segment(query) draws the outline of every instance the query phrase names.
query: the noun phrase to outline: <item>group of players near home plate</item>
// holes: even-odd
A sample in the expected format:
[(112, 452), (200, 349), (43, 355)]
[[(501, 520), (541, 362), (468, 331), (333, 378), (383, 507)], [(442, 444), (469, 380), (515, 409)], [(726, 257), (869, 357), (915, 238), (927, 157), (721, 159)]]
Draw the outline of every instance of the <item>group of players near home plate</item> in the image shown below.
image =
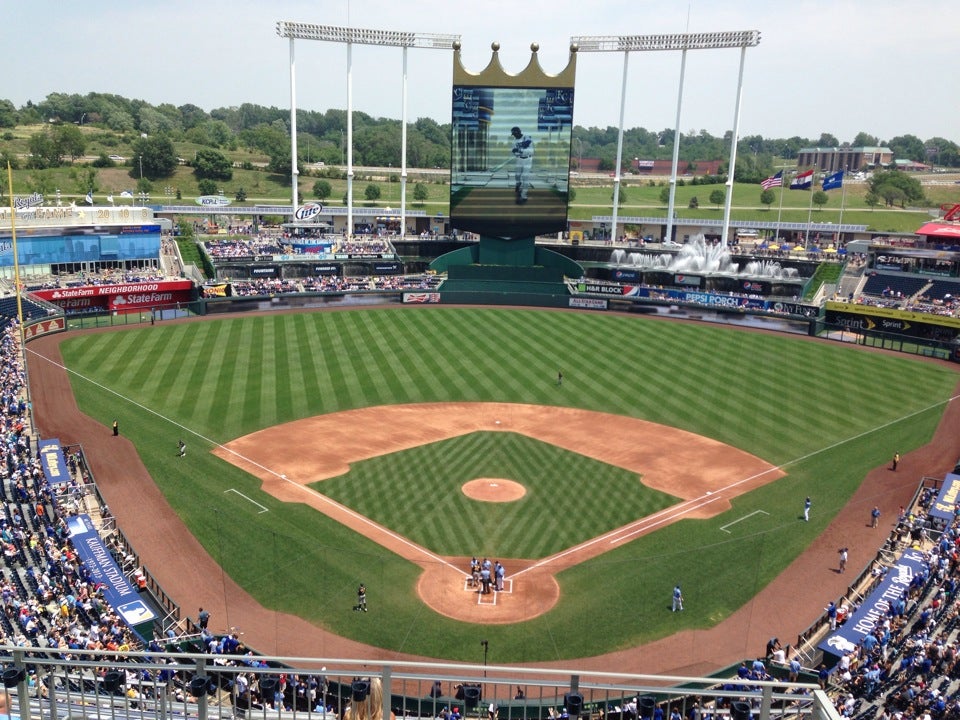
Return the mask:
[(492, 562), (486, 558), (479, 560), (474, 556), (470, 563), (469, 586), (475, 588), (477, 593), (486, 594), (502, 591), (504, 587), (505, 570), (503, 565), (497, 560)]

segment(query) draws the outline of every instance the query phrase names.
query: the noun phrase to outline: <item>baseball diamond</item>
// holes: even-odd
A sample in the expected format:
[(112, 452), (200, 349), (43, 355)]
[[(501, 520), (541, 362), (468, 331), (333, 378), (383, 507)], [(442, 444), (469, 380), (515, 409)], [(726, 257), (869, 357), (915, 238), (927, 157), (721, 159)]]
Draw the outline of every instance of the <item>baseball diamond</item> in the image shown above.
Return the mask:
[[(490, 624), (490, 642), (513, 661), (545, 663), (580, 657), (585, 668), (611, 663), (640, 672), (696, 671), (755, 653), (772, 631), (785, 637), (806, 627), (842, 579), (819, 569), (837, 546), (877, 540), (843, 520), (867, 502), (891, 517), (916, 487), (903, 470), (931, 472), (956, 460), (956, 368), (945, 363), (924, 362), (768, 334), (624, 316), (503, 309), (400, 309), (392, 308), (178, 322), (133, 331), (72, 333), (35, 340), (27, 346), (35, 409), (46, 435), (82, 445), (119, 524), (166, 591), (186, 608), (199, 603), (230, 625), (244, 628), (248, 644), (301, 655), (461, 657), (474, 623)], [(491, 459), (439, 458), (467, 473), (436, 495), (434, 507), (406, 508), (399, 475), (392, 495), (378, 496), (389, 527), (341, 505), (342, 522), (329, 519), (334, 503), (321, 493), (325, 478), (350, 475), (365, 461), (403, 462), (403, 450), (446, 437), (477, 433), (519, 433), (635, 472), (643, 485), (676, 495), (680, 521), (663, 509), (585, 547), (575, 543), (547, 558), (502, 558), (514, 587), (494, 608), (480, 605), (461, 589), (465, 558), (440, 556), (403, 537), (403, 523), (457, 527), (484, 521), (484, 514), (450, 517), (455, 502), (492, 503), (467, 497), (462, 488), (473, 479), (536, 487), (521, 476), (498, 473)], [(871, 377), (855, 396), (815, 380), (796, 368), (817, 368), (824, 378)], [(517, 523), (566, 537), (564, 526), (589, 521), (572, 514)], [(797, 522), (797, 498), (812, 494), (819, 499), (810, 524)], [(358, 578), (368, 586), (369, 614), (351, 614)], [(669, 613), (669, 590), (683, 579), (685, 613)], [(904, 455), (900, 472), (886, 473), (892, 436)], [(907, 373), (914, 380), (909, 395), (887, 393)], [(169, 452), (183, 434), (192, 454), (180, 460)], [(116, 415), (125, 430), (113, 439), (107, 425)], [(260, 515), (238, 492), (270, 509)], [(625, 348), (657, 348), (644, 359)], [(556, 386), (557, 366), (564, 367), (564, 386)], [(522, 506), (530, 492), (502, 506)], [(572, 506), (594, 512), (574, 496)], [(750, 522), (729, 523), (753, 512)]]

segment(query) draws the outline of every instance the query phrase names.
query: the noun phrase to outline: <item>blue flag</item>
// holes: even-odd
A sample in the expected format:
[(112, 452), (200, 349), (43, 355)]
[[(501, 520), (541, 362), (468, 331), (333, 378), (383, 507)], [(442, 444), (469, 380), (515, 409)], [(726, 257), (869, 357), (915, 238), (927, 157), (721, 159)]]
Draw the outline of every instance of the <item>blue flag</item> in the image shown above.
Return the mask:
[(842, 187), (843, 181), (843, 176), (844, 172), (841, 170), (825, 177), (823, 180), (822, 190), (829, 190)]

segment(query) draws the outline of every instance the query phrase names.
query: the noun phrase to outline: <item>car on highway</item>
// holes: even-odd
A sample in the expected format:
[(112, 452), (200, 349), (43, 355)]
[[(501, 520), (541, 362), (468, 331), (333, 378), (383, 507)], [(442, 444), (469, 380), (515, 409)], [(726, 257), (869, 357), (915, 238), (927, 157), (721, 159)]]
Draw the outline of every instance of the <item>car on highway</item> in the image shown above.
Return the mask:
[(115, 154), (111, 154), (110, 156), (109, 154), (109, 159), (114, 161), (117, 162), (122, 162), (126, 159), (123, 157)]

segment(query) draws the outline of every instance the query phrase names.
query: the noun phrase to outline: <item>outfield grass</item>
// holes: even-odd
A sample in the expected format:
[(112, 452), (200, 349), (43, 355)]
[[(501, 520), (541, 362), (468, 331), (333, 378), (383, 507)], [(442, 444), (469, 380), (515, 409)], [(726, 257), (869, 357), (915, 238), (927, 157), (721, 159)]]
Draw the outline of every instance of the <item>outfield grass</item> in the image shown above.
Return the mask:
[[(585, 657), (720, 621), (750, 599), (822, 531), (869, 470), (928, 441), (959, 376), (953, 367), (862, 351), (847, 346), (696, 324), (611, 315), (488, 308), (388, 308), (223, 319), (78, 336), (62, 346), (83, 411), (108, 424), (116, 417), (173, 506), (224, 569), (266, 606), (299, 614), (338, 633), (391, 650), (477, 662), (477, 627), (434, 614), (415, 598), (419, 569), (303, 505), (285, 505), (260, 491), (257, 480), (202, 450), (267, 426), (317, 414), (392, 403), (488, 401), (562, 405), (638, 417), (713, 437), (786, 467), (787, 477), (737, 499), (731, 511), (711, 520), (681, 522), (560, 574), (561, 602), (545, 615), (524, 623), (482, 628), (498, 663)], [(386, 620), (377, 623), (349, 611), (360, 580), (367, 584), (371, 612)], [(682, 581), (688, 613), (669, 613), (670, 589)], [(428, 502), (415, 517), (423, 526), (437, 525), (438, 510)], [(176, 440), (186, 433), (192, 450), (187, 464), (176, 459)], [(810, 523), (797, 522), (806, 495), (815, 499)], [(405, 498), (414, 473), (392, 485), (396, 497)], [(726, 532), (718, 528), (755, 510), (764, 510)], [(230, 487), (271, 509), (261, 515)], [(582, 496), (588, 487), (581, 478), (567, 478)], [(565, 373), (562, 392), (555, 382), (558, 367)], [(386, 465), (363, 470), (378, 475)], [(580, 523), (576, 516), (556, 521)]]

